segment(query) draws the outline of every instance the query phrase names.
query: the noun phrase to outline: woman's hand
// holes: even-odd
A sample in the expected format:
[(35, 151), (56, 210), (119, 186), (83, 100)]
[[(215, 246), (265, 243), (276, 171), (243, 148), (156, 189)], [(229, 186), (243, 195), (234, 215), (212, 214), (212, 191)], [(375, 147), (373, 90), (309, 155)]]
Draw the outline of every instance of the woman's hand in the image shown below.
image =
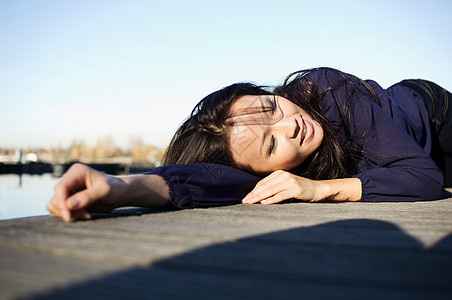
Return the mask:
[(56, 185), (54, 189), (54, 195), (46, 206), (52, 217), (57, 217), (62, 218), (66, 222), (79, 219), (90, 219), (89, 211), (98, 211), (107, 212), (115, 208), (120, 206), (119, 200), (127, 188), (127, 184), (119, 178), (102, 173), (82, 164), (74, 164), (69, 169), (62, 177)]
[(255, 187), (241, 202), (248, 204), (260, 202), (262, 204), (272, 204), (291, 199), (296, 199), (311, 202), (316, 202), (326, 199), (330, 199), (336, 201), (356, 201), (360, 200), (362, 191), (361, 188), (361, 181), (356, 178), (352, 178), (325, 180), (312, 180), (298, 176), (282, 170), (277, 170), (257, 183)]

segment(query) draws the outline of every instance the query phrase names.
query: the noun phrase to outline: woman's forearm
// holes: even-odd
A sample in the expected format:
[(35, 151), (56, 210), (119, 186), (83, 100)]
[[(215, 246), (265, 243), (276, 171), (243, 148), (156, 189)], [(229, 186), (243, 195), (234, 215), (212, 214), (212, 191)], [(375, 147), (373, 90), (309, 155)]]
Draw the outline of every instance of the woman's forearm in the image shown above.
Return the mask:
[(47, 204), (47, 208), (51, 216), (61, 218), (67, 222), (80, 219), (90, 219), (89, 212), (107, 212), (118, 207), (128, 206), (163, 207), (169, 202), (169, 190), (168, 186), (163, 178), (157, 175), (135, 175), (120, 178), (97, 171), (83, 164), (74, 164), (62, 177), (59, 182), (55, 185), (54, 191), (54, 195)]
[(118, 207), (127, 206), (156, 207), (155, 208), (166, 206), (169, 200), (169, 188), (164, 179), (160, 176), (151, 174), (152, 175), (133, 175), (120, 178), (126, 184), (126, 188), (118, 202)]
[(341, 179), (322, 180), (317, 182), (323, 187), (319, 191), (320, 200), (343, 201), (359, 201), (362, 196), (362, 189), (361, 180), (357, 178), (345, 178)]

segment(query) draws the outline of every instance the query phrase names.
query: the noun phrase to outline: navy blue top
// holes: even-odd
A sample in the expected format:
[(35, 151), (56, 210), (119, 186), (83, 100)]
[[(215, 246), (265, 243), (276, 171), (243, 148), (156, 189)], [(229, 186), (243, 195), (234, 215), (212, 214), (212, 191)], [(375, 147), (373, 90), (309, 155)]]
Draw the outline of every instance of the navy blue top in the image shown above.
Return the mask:
[[(432, 145), (428, 114), (421, 98), (415, 91), (400, 85), (395, 85), (386, 90), (374, 81), (367, 81), (379, 98), (380, 106), (366, 93), (357, 92), (350, 84), (341, 84), (336, 88), (326, 93), (320, 101), (322, 111), (342, 139), (346, 140), (346, 132), (349, 132), (355, 148), (363, 153), (363, 158), (357, 162), (358, 172), (352, 177), (360, 178), (362, 185), (362, 201), (401, 201), (434, 200), (440, 196), (443, 186), (443, 175), (429, 156)], [(170, 188), (170, 203), (179, 208), (217, 206), (241, 203), (242, 198), (248, 193), (261, 178), (240, 170), (220, 165), (203, 163), (199, 164), (162, 166), (149, 173), (163, 176)], [(344, 80), (337, 72), (327, 69), (320, 69), (307, 75), (306, 80), (314, 82), (318, 78), (319, 92)], [(343, 111), (346, 106), (351, 114), (344, 120)], [(355, 78), (348, 78), (360, 86)]]

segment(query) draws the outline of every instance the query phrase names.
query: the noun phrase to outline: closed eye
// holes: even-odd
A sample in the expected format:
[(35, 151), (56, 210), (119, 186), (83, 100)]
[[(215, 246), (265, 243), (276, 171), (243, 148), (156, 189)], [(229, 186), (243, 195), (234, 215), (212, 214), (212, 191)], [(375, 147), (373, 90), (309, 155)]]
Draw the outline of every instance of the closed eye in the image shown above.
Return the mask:
[(274, 153), (276, 146), (276, 140), (274, 136), (272, 134), (270, 141), (270, 145), (268, 151), (268, 156), (272, 155)]

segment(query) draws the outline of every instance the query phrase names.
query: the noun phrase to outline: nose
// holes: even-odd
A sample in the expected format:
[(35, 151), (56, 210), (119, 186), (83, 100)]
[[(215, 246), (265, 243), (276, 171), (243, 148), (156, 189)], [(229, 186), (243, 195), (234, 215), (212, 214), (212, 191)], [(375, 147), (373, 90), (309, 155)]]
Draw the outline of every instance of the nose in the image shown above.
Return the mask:
[(301, 127), (298, 120), (294, 117), (285, 117), (275, 124), (277, 127), (278, 132), (282, 135), (290, 139), (293, 139), (297, 137), (301, 129)]

